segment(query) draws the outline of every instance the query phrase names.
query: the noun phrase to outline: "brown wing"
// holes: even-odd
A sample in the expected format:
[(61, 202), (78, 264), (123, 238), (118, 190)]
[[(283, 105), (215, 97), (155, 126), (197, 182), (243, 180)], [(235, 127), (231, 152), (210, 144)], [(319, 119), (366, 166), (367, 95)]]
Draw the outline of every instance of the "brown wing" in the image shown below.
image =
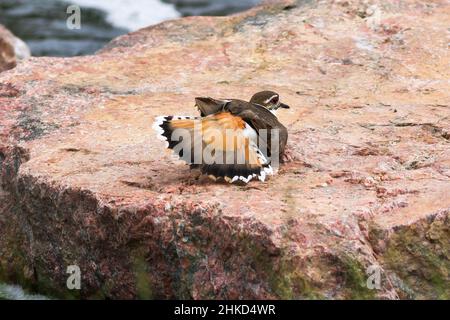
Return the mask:
[(218, 100), (208, 97), (198, 97), (194, 100), (196, 101), (196, 105), (200, 112), (202, 117), (204, 117), (210, 115), (215, 114), (223, 110), (224, 105), (226, 105), (227, 101), (222, 100)]

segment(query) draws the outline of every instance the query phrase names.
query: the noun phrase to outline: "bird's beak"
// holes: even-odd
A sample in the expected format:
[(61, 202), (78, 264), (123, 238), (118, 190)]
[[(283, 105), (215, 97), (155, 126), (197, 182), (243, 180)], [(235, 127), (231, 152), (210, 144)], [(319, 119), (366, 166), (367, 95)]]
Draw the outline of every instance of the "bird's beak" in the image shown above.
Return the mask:
[(282, 108), (286, 109), (290, 109), (290, 106), (286, 105), (287, 104), (280, 103), (279, 107)]

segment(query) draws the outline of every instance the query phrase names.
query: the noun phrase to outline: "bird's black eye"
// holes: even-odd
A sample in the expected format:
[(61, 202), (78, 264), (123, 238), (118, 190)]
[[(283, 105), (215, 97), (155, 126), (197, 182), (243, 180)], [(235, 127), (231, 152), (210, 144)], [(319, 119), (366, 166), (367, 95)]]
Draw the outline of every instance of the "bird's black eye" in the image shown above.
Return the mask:
[(271, 103), (276, 104), (279, 102), (279, 98), (280, 97), (276, 96), (271, 99)]

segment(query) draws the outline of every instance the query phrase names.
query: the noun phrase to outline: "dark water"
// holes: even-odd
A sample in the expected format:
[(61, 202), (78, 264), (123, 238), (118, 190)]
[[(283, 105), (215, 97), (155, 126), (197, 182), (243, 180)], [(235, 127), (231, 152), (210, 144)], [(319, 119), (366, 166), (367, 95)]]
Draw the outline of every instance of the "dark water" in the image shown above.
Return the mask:
[(67, 14), (66, 13), (67, 3), (56, 0), (0, 0), (0, 22), (13, 32), (17, 36), (26, 42), (35, 56), (69, 56), (80, 55), (94, 52), (99, 49), (107, 42), (114, 37), (127, 32), (127, 30), (114, 27), (105, 21), (105, 13), (97, 10), (84, 10), (83, 15), (83, 28), (80, 30), (69, 30), (66, 25)]
[(183, 16), (206, 15), (219, 16), (226, 15), (243, 11), (251, 7), (256, 5), (262, 1), (260, 0), (162, 0), (165, 2), (174, 4), (176, 8)]
[[(114, 37), (128, 32), (133, 28), (119, 27), (107, 21), (107, 12), (97, 9), (82, 7), (82, 28), (78, 30), (69, 30), (66, 25), (67, 14), (66, 10), (71, 0), (0, 0), (0, 22), (28, 44), (34, 56), (73, 56), (93, 53), (102, 47)], [(174, 5), (180, 16), (203, 15), (225, 15), (241, 11), (249, 8), (260, 2), (260, 0), (160, 0)], [(119, 6), (110, 10), (120, 10)], [(109, 0), (97, 0), (97, 2), (104, 2)], [(92, 5), (95, 6), (95, 0)]]

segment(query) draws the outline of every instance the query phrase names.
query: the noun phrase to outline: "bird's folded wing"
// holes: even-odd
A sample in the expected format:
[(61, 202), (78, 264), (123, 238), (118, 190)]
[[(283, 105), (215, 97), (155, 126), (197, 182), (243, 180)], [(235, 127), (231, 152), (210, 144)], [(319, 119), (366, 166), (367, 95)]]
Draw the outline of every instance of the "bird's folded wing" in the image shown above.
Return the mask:
[(199, 110), (202, 117), (204, 117), (210, 115), (215, 114), (223, 110), (223, 108), (226, 104), (229, 101), (223, 100), (219, 100), (208, 97), (198, 97), (194, 100), (196, 101), (196, 105)]
[[(287, 130), (270, 111), (261, 106), (253, 105), (253, 108), (250, 108), (234, 110), (233, 114), (241, 118), (249, 124), (258, 134), (258, 145), (260, 149), (267, 157), (270, 157), (277, 152), (279, 155), (283, 154), (287, 142), (288, 134)], [(272, 140), (276, 138), (278, 140)]]

